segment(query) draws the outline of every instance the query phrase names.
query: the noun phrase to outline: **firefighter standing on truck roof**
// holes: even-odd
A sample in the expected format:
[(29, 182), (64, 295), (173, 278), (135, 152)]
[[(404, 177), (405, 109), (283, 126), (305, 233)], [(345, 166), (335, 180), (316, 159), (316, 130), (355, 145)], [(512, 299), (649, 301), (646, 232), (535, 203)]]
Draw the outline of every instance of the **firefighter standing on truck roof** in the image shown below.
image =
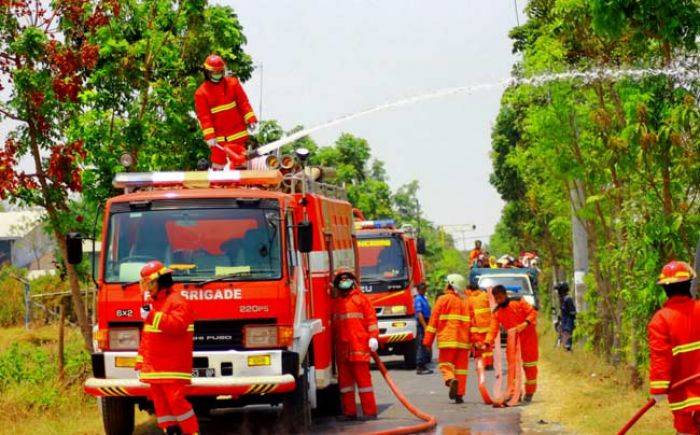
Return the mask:
[(463, 295), (466, 285), (466, 279), (460, 274), (449, 274), (447, 278), (447, 283), (443, 295), (439, 297), (434, 307), (423, 341), (423, 345), (430, 348), (436, 336), (439, 352), (438, 367), (449, 390), (448, 397), (458, 403), (463, 403), (463, 399), (466, 389), (470, 343), (470, 328), (472, 324), (473, 312), (467, 298)]
[(355, 398), (355, 385), (357, 385), (363, 412), (364, 419), (377, 419), (377, 409), (372, 384), (369, 365), (370, 359), (370, 351), (375, 352), (378, 347), (378, 337), (379, 333), (375, 311), (370, 301), (357, 287), (357, 280), (354, 274), (347, 270), (342, 270), (336, 274), (333, 281), (336, 297), (333, 302), (332, 316), (339, 384), (343, 414), (343, 418), (350, 420), (357, 418), (357, 414)]
[(538, 339), (536, 329), (537, 312), (525, 299), (515, 299), (508, 296), (505, 287), (498, 285), (493, 287), (492, 294), (497, 305), (493, 314), (490, 330), (487, 335), (486, 342), (494, 346), (494, 340), (501, 325), (505, 330), (515, 329), (520, 339), (522, 363), (525, 374), (525, 402), (531, 402), (537, 386)]
[(187, 302), (179, 293), (172, 290), (172, 271), (158, 261), (151, 261), (142, 268), (140, 284), (144, 294), (144, 304), (141, 310), (144, 325), (138, 353), (136, 368), (139, 372), (139, 380), (150, 385), (150, 393), (154, 405), (158, 426), (168, 434), (197, 434), (199, 430), (197, 418), (191, 405), (185, 398), (185, 386), (190, 383), (192, 374), (193, 336), (194, 328), (192, 312)]
[(219, 55), (209, 55), (204, 63), (205, 82), (195, 91), (195, 109), (204, 138), (211, 151), (212, 169), (220, 170), (224, 168), (228, 158), (232, 167), (238, 167), (246, 163), (246, 143), (249, 135), (248, 128), (253, 130), (257, 122), (256, 117), (240, 82), (236, 77), (225, 77), (225, 63)]
[(674, 417), (674, 427), (679, 434), (700, 434), (700, 379), (696, 379), (675, 389), (668, 389), (674, 384), (694, 375), (700, 374), (700, 301), (692, 299), (690, 288), (695, 272), (687, 262), (671, 261), (663, 267), (657, 284), (662, 286), (668, 298), (663, 307), (654, 314), (648, 326), (648, 338), (650, 354), (650, 392), (657, 403), (667, 398)]
[(473, 346), (474, 358), (481, 358), (486, 369), (493, 370), (493, 351), (490, 344), (486, 340), (486, 336), (489, 331), (491, 325), (492, 315), (489, 299), (487, 292), (482, 290), (475, 283), (470, 283), (466, 293), (474, 312), (473, 326), (471, 328), (471, 337)]

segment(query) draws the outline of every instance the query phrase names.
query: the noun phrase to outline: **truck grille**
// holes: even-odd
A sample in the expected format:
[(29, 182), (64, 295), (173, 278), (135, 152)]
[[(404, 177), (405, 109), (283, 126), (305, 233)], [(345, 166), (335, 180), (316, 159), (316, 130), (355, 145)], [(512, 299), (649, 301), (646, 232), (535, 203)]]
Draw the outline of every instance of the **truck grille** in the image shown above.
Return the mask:
[(215, 350), (243, 350), (243, 330), (245, 325), (262, 324), (276, 324), (276, 319), (247, 319), (245, 320), (228, 320), (206, 321), (196, 321), (194, 335), (194, 351)]

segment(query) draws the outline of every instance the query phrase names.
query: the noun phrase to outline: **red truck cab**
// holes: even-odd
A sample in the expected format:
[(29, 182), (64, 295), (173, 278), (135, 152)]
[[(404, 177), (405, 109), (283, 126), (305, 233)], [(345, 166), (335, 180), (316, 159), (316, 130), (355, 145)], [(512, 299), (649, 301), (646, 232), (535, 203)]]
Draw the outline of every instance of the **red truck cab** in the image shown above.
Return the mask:
[(301, 175), (302, 192), (285, 193), (278, 189), (283, 176), (276, 171), (228, 171), (216, 172), (119, 173), (114, 184), (126, 192), (107, 201), (104, 212), (101, 259), (99, 265), (96, 322), (94, 326), (93, 376), (85, 380), (84, 391), (100, 399), (107, 434), (132, 433), (134, 422), (134, 405), (150, 409), (150, 385), (140, 382), (134, 366), (143, 323), (138, 313), (143, 299), (138, 283), (140, 268), (150, 260), (159, 260), (174, 270), (175, 289), (188, 300), (195, 314), (192, 382), (185, 392), (197, 410), (258, 404), (283, 405), (283, 416), (292, 428), (303, 430), (308, 426), (311, 408), (336, 412), (340, 404), (333, 361), (330, 282), (334, 271), (341, 267), (356, 268), (352, 207), (336, 188), (331, 196), (328, 189), (318, 189)]
[(411, 227), (397, 228), (392, 220), (381, 220), (377, 221), (356, 221), (358, 254), (360, 266), (360, 281), (362, 290), (373, 304), (377, 314), (380, 332), (380, 354), (389, 354), (402, 355), (406, 368), (415, 368), (417, 347), (417, 321), (414, 310), (413, 297), (417, 285), (424, 281), (424, 271), (421, 257), (424, 247), (424, 241), (415, 235)]

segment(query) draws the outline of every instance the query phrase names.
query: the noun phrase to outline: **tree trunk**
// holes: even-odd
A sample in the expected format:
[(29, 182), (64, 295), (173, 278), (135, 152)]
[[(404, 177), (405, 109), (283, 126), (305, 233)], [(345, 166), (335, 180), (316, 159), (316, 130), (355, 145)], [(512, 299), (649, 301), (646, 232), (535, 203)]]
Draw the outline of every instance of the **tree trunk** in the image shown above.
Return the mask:
[(58, 244), (64, 265), (68, 276), (71, 294), (73, 302), (74, 311), (80, 329), (83, 336), (87, 351), (92, 349), (92, 331), (90, 323), (86, 314), (84, 301), (81, 292), (80, 284), (77, 273), (73, 265), (67, 263), (65, 259), (67, 258), (67, 249), (65, 237), (56, 230), (54, 235)]
[(64, 333), (66, 312), (65, 305), (65, 299), (62, 298), (59, 307), (60, 315), (58, 337), (57, 365), (58, 367), (58, 377), (60, 381), (63, 381), (65, 376), (64, 363)]

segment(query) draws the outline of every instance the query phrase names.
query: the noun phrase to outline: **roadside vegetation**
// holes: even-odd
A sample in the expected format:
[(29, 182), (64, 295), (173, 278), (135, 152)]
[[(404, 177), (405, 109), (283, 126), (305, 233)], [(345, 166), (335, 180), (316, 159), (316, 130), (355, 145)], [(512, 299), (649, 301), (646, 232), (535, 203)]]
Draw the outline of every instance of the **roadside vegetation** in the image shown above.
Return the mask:
[[(547, 298), (553, 278), (572, 281), (572, 210), (585, 229), (589, 259), (586, 299), (577, 301), (588, 309), (579, 316), (575, 336), (608, 361), (627, 367), (634, 385), (640, 386), (647, 367), (646, 323), (664, 301), (663, 291), (654, 283), (663, 264), (673, 259), (692, 261), (700, 233), (700, 106), (698, 102), (700, 83), (679, 73), (682, 64), (697, 62), (700, 27), (700, 10), (694, 1), (667, 1), (662, 9), (655, 0), (622, 1), (532, 0), (527, 4), (528, 21), (511, 31), (514, 52), (522, 56), (512, 73), (515, 78), (562, 72), (599, 70), (612, 73), (587, 80), (558, 80), (537, 86), (514, 85), (505, 92), (492, 134), (494, 172), (491, 181), (506, 203), (490, 247), (497, 252), (539, 251), (544, 267), (542, 293)], [(634, 79), (613, 74), (624, 68), (642, 69), (647, 68), (666, 69), (670, 75), (653, 74)]]

